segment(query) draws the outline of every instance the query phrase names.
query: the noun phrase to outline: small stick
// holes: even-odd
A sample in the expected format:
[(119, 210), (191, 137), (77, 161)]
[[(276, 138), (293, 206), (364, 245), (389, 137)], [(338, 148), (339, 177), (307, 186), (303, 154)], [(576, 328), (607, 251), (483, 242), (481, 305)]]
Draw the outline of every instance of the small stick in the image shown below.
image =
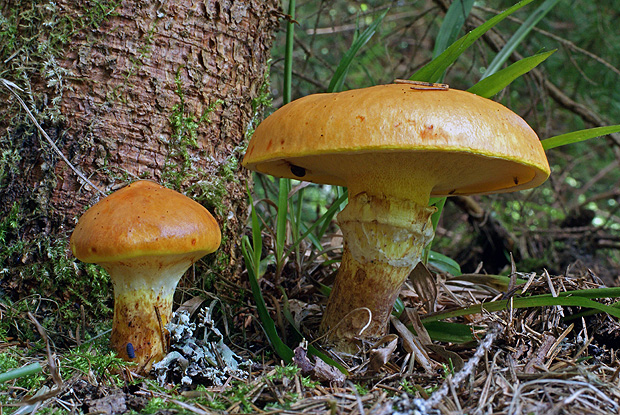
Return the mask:
[[(478, 363), (482, 357), (488, 350), (497, 337), (501, 332), (501, 328), (499, 324), (491, 326), (482, 342), (478, 346), (475, 353), (461, 370), (454, 375), (451, 382), (457, 388), (467, 377), (473, 373)], [(433, 408), (438, 405), (449, 392), (450, 388), (449, 382), (445, 381), (440, 388), (433, 392), (430, 398), (425, 403), (428, 408)]]
[(393, 83), (400, 84), (406, 84), (413, 85), (411, 89), (422, 90), (448, 90), (450, 85), (443, 83), (435, 83), (419, 81), (399, 79), (395, 79)]
[(160, 312), (157, 306), (154, 306), (154, 308), (158, 322), (159, 326), (161, 339), (163, 348), (164, 348), (164, 351), (167, 355), (169, 349), (168, 345), (166, 341), (166, 338), (164, 334), (164, 328), (163, 326)]
[(21, 98), (14, 90), (13, 88), (21, 89), (13, 83), (4, 79), (0, 79), (2, 83), (16, 98), (34, 124), (47, 141), (52, 148), (73, 171), (84, 181), (103, 196), (107, 196), (108, 195), (95, 185), (68, 160), (43, 129), (25, 103)]

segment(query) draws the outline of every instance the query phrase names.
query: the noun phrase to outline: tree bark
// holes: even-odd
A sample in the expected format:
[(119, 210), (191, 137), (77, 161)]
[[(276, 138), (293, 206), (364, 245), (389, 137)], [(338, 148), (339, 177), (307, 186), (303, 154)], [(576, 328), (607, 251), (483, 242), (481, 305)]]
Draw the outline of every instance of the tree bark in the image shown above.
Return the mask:
[[(18, 92), (64, 155), (106, 194), (137, 178), (150, 179), (180, 191), (205, 205), (215, 216), (223, 230), (223, 247), (210, 259), (211, 271), (223, 279), (236, 274), (238, 258), (237, 245), (246, 217), (246, 188), (249, 175), (238, 166), (246, 145), (246, 135), (256, 117), (266, 90), (266, 71), (272, 38), (279, 16), (277, 0), (180, 0), (175, 2), (62, 0), (56, 2), (8, 0), (0, 8), (4, 20), (0, 24), (0, 76), (23, 89)], [(95, 300), (92, 293), (79, 293), (66, 268), (75, 268), (65, 243), (79, 215), (103, 196), (77, 176), (45, 142), (11, 93), (0, 84), (0, 100), (9, 104), (0, 109), (0, 265), (3, 290), (25, 295), (47, 287), (52, 298), (81, 303)], [(85, 278), (84, 271), (78, 271), (74, 278)]]

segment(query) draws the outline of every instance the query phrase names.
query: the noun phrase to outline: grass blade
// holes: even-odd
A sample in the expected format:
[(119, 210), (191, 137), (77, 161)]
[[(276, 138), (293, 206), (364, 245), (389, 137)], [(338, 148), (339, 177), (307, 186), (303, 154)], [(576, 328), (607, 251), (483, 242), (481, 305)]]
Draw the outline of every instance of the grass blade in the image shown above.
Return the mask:
[(404, 311), (405, 307), (404, 303), (401, 298), (397, 297), (397, 298), (393, 306), (393, 308), (391, 314), (399, 318)]
[(245, 263), (251, 288), (261, 322), (266, 335), (270, 343), (276, 352), (282, 359), (288, 363), (292, 362), (293, 351), (283, 342), (279, 336), (274, 322), (267, 310), (258, 282), (261, 264), (262, 238), (260, 222), (254, 206), (252, 198), (250, 194), (249, 201), (251, 208), (252, 246), (247, 235), (242, 238), (241, 249)]
[(324, 232), (316, 237), (320, 239), (327, 228), (327, 224), (331, 221), (335, 214), (339, 212), (341, 204), (347, 199), (348, 193), (345, 191), (338, 199), (334, 201), (328, 210), (319, 218), (295, 241), (291, 245), (287, 251), (288, 253), (297, 246), (297, 245), (320, 225), (323, 224), (321, 228)]
[[(293, 203), (293, 198), (289, 193), (289, 197), (291, 200), (291, 206), (290, 208), (292, 212), (290, 220), (290, 228), (293, 241), (297, 236), (301, 234), (303, 228), (305, 229), (304, 225), (302, 221), (303, 216), (304, 194), (304, 188), (302, 187), (296, 192), (296, 197), (297, 203)], [(298, 246), (294, 249), (297, 263), (301, 263), (301, 253)], [(313, 244), (316, 241), (312, 241)]]
[[(443, 209), (447, 199), (446, 197), (441, 197), (439, 198), (431, 198), (429, 202), (429, 206), (435, 206), (436, 210), (431, 217), (431, 221), (433, 228), (434, 233), (437, 228)], [(434, 235), (433, 238), (424, 249), (423, 256), (423, 261), (426, 265), (428, 262), (430, 257), (431, 249), (434, 238)]]
[(290, 179), (285, 179), (281, 178), (279, 181), (279, 188), (277, 209), (276, 232), (275, 245), (276, 243), (276, 259), (278, 270), (278, 276), (284, 259), (284, 251), (286, 240), (286, 233), (288, 217), (288, 197), (291, 187), (291, 183)]
[(246, 237), (242, 242), (242, 248), (244, 248), (244, 242), (245, 244), (245, 248), (248, 252), (248, 256), (246, 259), (246, 268), (252, 268), (258, 278), (259, 274), (262, 249), (262, 231), (260, 221), (256, 212), (251, 194), (248, 189), (247, 191), (249, 200), (249, 204), (251, 207), (251, 214), (250, 223), (252, 231), (252, 244), (249, 243), (249, 238)]
[[(304, 223), (300, 222), (299, 225), (299, 229), (300, 235), (297, 239), (297, 240), (301, 240), (305, 237), (307, 237), (315, 248), (319, 251), (321, 251), (324, 249), (321, 242), (319, 238), (318, 238), (311, 232), (307, 232), (308, 228)], [(294, 245), (297, 247), (298, 245), (299, 244)]]
[(288, 11), (289, 18), (286, 25), (287, 29), (286, 36), (285, 52), (283, 82), (283, 99), (285, 104), (291, 101), (292, 93), (292, 75), (293, 57), (294, 35), (295, 2), (295, 0), (289, 0)]
[(544, 149), (547, 150), (561, 146), (571, 144), (606, 135), (620, 132), (620, 124), (611, 126), (599, 127), (576, 131), (541, 140)]
[(39, 363), (34, 363), (26, 365), (20, 368), (14, 369), (0, 374), (0, 383), (11, 380), (27, 376), (41, 372), (42, 368)]
[[(448, 279), (449, 282), (460, 281), (469, 282), (481, 286), (485, 286), (493, 289), (499, 292), (506, 292), (510, 286), (510, 277), (501, 275), (487, 274), (462, 274)], [(526, 283), (527, 281), (521, 278), (516, 278), (515, 284), (522, 285)], [(515, 293), (520, 294), (520, 289)]]
[(453, 259), (437, 252), (433, 251), (429, 251), (428, 263), (438, 270), (442, 272), (448, 273), (454, 276), (460, 276), (462, 273), (459, 264)]
[[(288, 210), (288, 197), (291, 187), (291, 183), (290, 179), (284, 178), (279, 178), (279, 186), (277, 210), (276, 231), (275, 243), (277, 275), (279, 277), (284, 261), (284, 249), (286, 238), (286, 233)], [(283, 104), (289, 103), (292, 98), (292, 75), (294, 36), (295, 0), (289, 0), (288, 13), (290, 17), (287, 23), (285, 58), (283, 88)]]
[(433, 205), (437, 208), (436, 212), (433, 213), (431, 217), (431, 221), (433, 228), (434, 232), (437, 229), (438, 223), (441, 216), (441, 213), (446, 202), (447, 198), (445, 197), (441, 197), (439, 198), (433, 198), (429, 201), (429, 205)]
[[(279, 336), (274, 322), (268, 312), (254, 271), (251, 267), (247, 267), (248, 275), (251, 288), (256, 304), (259, 316), (267, 337), (275, 352), (287, 363), (292, 362), (293, 352), (282, 340)], [(242, 244), (242, 252), (247, 263), (248, 260), (248, 253)]]
[[(607, 287), (605, 288), (587, 289), (568, 291), (559, 293), (558, 296), (562, 297), (565, 296), (576, 296), (586, 298), (611, 298), (620, 297), (620, 287)], [(543, 296), (551, 296), (551, 294), (544, 294)]]
[(336, 196), (336, 199), (330, 208), (323, 216), (327, 216), (323, 220), (322, 224), (317, 233), (317, 238), (322, 238), (326, 232), (334, 216), (341, 210), (341, 206), (347, 203), (348, 197), (348, 191), (346, 188), (335, 186), (334, 188)]
[(592, 300), (589, 298), (597, 298), (616, 297), (620, 296), (620, 287), (606, 288), (604, 292), (597, 292), (600, 290), (580, 290), (560, 293), (558, 297), (554, 297), (549, 294), (503, 300), (480, 304), (432, 314), (421, 318), (423, 323), (461, 316), (481, 313), (483, 308), (487, 311), (491, 312), (506, 309), (509, 305), (516, 309), (523, 308), (549, 306), (573, 306), (593, 309), (598, 311), (603, 312), (620, 319), (620, 309), (612, 306), (602, 304)]
[(341, 92), (344, 86), (344, 82), (350, 66), (359, 50), (371, 39), (386, 15), (389, 9), (387, 9), (358, 36), (355, 39), (350, 47), (344, 55), (335, 71), (328, 88), (327, 92)]
[(473, 6), (474, 0), (455, 0), (450, 6), (443, 21), (437, 36), (433, 52), (433, 58), (435, 58), (441, 54), (445, 49), (457, 39), (459, 33)]
[(428, 333), (432, 340), (436, 341), (462, 344), (471, 342), (475, 340), (472, 331), (472, 327), (466, 324), (438, 321), (431, 321), (433, 322), (424, 323), (424, 327)]
[(506, 87), (516, 79), (536, 67), (554, 53), (555, 49), (551, 51), (537, 54), (523, 59), (483, 79), (467, 90), (467, 91), (486, 98), (490, 98)]
[(557, 4), (559, 0), (547, 0), (534, 11), (514, 34), (495, 57), (486, 70), (482, 78), (482, 80), (496, 73), (499, 69), (506, 61), (515, 49), (525, 38), (537, 23)]
[(437, 82), (448, 67), (454, 63), (463, 52), (485, 33), (503, 20), (508, 16), (523, 7), (532, 2), (534, 0), (523, 0), (501, 13), (493, 17), (475, 29), (471, 31), (453, 43), (440, 55), (414, 73), (410, 78), (412, 80), (428, 82)]

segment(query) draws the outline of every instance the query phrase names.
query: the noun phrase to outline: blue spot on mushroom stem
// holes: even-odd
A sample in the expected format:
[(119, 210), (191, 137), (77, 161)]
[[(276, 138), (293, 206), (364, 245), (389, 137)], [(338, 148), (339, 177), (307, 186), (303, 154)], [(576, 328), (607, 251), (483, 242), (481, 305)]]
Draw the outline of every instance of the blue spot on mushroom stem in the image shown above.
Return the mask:
[(130, 359), (134, 359), (136, 357), (135, 355), (135, 351), (133, 346), (132, 343), (127, 343), (126, 348), (127, 354)]

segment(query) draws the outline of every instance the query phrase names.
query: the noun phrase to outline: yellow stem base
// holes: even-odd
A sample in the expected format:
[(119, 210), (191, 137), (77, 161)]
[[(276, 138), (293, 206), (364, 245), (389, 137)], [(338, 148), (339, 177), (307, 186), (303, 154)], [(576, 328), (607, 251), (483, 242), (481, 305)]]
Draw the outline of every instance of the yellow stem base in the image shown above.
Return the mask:
[(344, 235), (344, 251), (341, 265), (325, 311), (321, 327), (322, 332), (327, 334), (327, 338), (339, 350), (352, 352), (355, 348), (355, 338), (370, 340), (380, 337), (386, 333), (388, 320), (394, 303), (404, 282), (412, 270), (419, 263), (424, 248), (432, 239), (433, 231), (430, 219), (435, 209), (427, 206), (421, 206), (413, 201), (359, 193), (351, 198), (348, 204), (338, 217), (338, 221)]
[[(114, 308), (114, 319), (110, 343), (111, 348), (117, 352), (118, 356), (125, 360), (138, 363), (138, 373), (148, 373), (153, 363), (157, 362), (165, 356), (167, 349), (167, 331), (164, 326), (170, 321), (173, 299), (172, 295), (162, 298), (162, 293), (150, 292), (126, 292), (116, 297)], [(129, 354), (131, 349), (133, 357)]]
[[(114, 307), (114, 318), (110, 342), (112, 348), (121, 358), (138, 364), (137, 373), (148, 373), (152, 364), (162, 359), (167, 351), (167, 331), (164, 326), (171, 320), (174, 291), (184, 272), (192, 265), (194, 259), (185, 255), (178, 255), (159, 258), (145, 256), (102, 265), (110, 274), (114, 287), (115, 302)], [(135, 356), (131, 356), (132, 349)]]

